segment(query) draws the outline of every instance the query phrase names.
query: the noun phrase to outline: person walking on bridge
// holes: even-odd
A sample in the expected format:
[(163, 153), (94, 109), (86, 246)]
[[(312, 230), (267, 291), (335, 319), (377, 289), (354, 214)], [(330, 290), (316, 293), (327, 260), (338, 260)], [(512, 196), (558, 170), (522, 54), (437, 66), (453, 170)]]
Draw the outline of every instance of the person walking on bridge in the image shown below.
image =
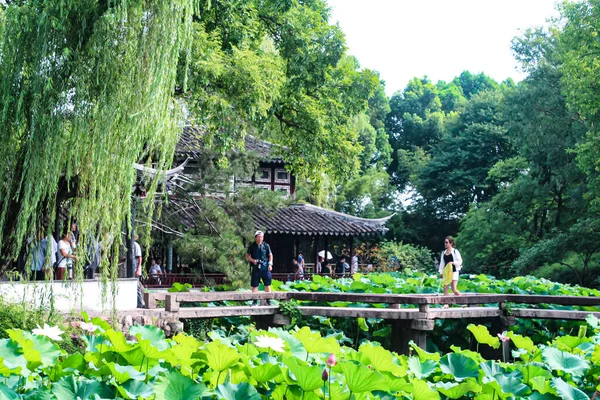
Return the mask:
[(444, 295), (448, 295), (448, 287), (451, 283), (452, 292), (457, 296), (461, 294), (457, 288), (459, 273), (462, 267), (463, 261), (460, 252), (454, 248), (455, 242), (451, 236), (447, 236), (444, 240), (444, 245), (445, 249), (440, 256), (439, 269), (440, 276), (443, 280), (444, 288)]
[[(270, 287), (272, 280), (271, 274), (273, 263), (273, 255), (270, 247), (264, 240), (264, 233), (260, 230), (255, 232), (254, 241), (247, 249), (246, 260), (250, 262), (251, 274), (251, 284), (252, 292), (257, 292), (261, 279), (265, 288), (265, 292), (271, 292)], [(259, 304), (259, 300), (255, 300), (252, 305), (255, 306)], [(270, 298), (268, 303), (272, 305), (272, 301)]]

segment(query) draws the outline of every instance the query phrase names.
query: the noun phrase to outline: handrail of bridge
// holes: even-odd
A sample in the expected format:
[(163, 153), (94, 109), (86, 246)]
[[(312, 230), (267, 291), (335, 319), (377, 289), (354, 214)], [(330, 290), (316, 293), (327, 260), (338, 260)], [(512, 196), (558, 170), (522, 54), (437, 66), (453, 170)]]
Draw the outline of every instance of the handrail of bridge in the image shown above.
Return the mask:
[[(148, 288), (167, 288), (172, 287), (174, 283), (189, 284), (193, 287), (202, 287), (213, 284), (217, 285), (226, 284), (228, 283), (227, 277), (221, 273), (193, 274), (167, 273), (162, 274), (154, 274), (145, 276), (142, 280), (142, 284)], [(275, 272), (271, 274), (273, 279), (285, 282), (297, 280), (297, 279), (294, 273), (285, 273)], [(336, 274), (324, 274), (304, 273), (300, 280), (312, 280), (312, 276), (317, 275), (325, 276), (326, 275), (336, 277)]]
[[(397, 308), (401, 305), (415, 305), (425, 311), (429, 305), (455, 304), (472, 305), (498, 303), (502, 308), (504, 303), (539, 304), (552, 304), (578, 306), (600, 306), (600, 297), (567, 296), (531, 295), (499, 294), (464, 294), (460, 296), (447, 296), (431, 294), (378, 294), (356, 293), (308, 292), (241, 292), (228, 291), (224, 292), (189, 292), (165, 293), (154, 297), (156, 300), (166, 300), (165, 311), (178, 311), (180, 303), (195, 302), (243, 301), (273, 299), (284, 300), (300, 300), (318, 302), (342, 302), (365, 303), (377, 303), (388, 304), (390, 308)], [(155, 308), (155, 302), (148, 304)]]

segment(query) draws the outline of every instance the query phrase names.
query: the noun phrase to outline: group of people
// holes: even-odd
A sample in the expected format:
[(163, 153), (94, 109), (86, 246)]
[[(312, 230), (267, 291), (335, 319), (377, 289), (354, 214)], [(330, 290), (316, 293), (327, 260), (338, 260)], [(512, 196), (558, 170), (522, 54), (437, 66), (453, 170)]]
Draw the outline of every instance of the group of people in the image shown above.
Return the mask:
[(33, 246), (31, 257), (31, 280), (37, 280), (54, 279), (58, 280), (69, 279), (73, 279), (73, 270), (74, 262), (77, 258), (76, 252), (88, 250), (87, 259), (88, 261), (85, 270), (86, 278), (91, 278), (99, 265), (100, 261), (100, 243), (92, 243), (84, 250), (78, 249), (79, 232), (76, 223), (72, 223), (70, 230), (64, 233), (57, 243), (52, 235), (42, 236)]
[[(273, 254), (271, 248), (264, 240), (264, 233), (260, 230), (255, 232), (254, 241), (249, 245), (246, 255), (246, 260), (250, 262), (251, 274), (251, 284), (252, 292), (257, 292), (261, 280), (265, 288), (265, 292), (271, 292), (273, 261)], [(460, 253), (455, 247), (455, 241), (450, 235), (444, 238), (444, 250), (440, 256), (438, 269), (444, 285), (444, 295), (449, 295), (449, 286), (455, 295), (461, 295), (457, 288), (460, 270), (462, 269), (463, 261)], [(345, 256), (340, 257), (340, 262), (336, 265), (335, 274), (343, 275), (348, 272), (353, 273), (358, 272), (358, 257), (354, 254), (351, 260), (351, 266), (347, 264)], [(304, 269), (305, 263), (304, 258), (300, 252), (297, 258), (293, 258), (294, 272), (295, 279), (302, 279), (304, 275)], [(316, 265), (315, 272), (318, 273), (331, 274), (332, 270), (329, 266), (329, 261), (320, 255)], [(258, 305), (257, 299), (252, 305)]]

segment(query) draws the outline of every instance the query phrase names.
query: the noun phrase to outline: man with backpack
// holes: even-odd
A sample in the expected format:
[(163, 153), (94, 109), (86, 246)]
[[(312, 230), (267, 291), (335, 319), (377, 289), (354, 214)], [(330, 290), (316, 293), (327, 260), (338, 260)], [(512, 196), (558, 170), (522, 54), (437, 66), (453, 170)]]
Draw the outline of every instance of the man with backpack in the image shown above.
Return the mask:
[[(252, 292), (257, 292), (260, 282), (264, 283), (265, 292), (271, 292), (270, 287), (272, 280), (271, 274), (273, 263), (273, 255), (270, 247), (264, 240), (264, 233), (260, 230), (255, 232), (254, 241), (247, 249), (246, 260), (250, 262), (251, 274), (251, 284)], [(254, 306), (259, 305), (259, 301), (255, 300), (252, 305)], [(272, 305), (272, 300), (269, 299), (269, 304)]]

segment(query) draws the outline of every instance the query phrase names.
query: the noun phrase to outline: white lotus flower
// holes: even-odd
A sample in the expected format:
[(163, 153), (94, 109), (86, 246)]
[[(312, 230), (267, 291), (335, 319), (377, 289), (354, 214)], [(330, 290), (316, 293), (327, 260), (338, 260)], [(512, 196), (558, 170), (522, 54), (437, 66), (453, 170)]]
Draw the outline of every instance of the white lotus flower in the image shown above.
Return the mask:
[(92, 333), (96, 331), (96, 330), (100, 328), (92, 323), (81, 322), (79, 326), (83, 331), (91, 332)]
[(277, 352), (284, 352), (284, 341), (280, 338), (276, 338), (264, 335), (265, 336), (258, 336), (256, 339), (255, 346), (262, 348), (268, 348), (273, 350)]
[(45, 322), (43, 328), (41, 328), (38, 323), (38, 328), (32, 330), (32, 333), (36, 335), (45, 336), (53, 340), (58, 341), (62, 341), (62, 337), (61, 336), (64, 332), (60, 330), (57, 326), (53, 327), (48, 326)]

